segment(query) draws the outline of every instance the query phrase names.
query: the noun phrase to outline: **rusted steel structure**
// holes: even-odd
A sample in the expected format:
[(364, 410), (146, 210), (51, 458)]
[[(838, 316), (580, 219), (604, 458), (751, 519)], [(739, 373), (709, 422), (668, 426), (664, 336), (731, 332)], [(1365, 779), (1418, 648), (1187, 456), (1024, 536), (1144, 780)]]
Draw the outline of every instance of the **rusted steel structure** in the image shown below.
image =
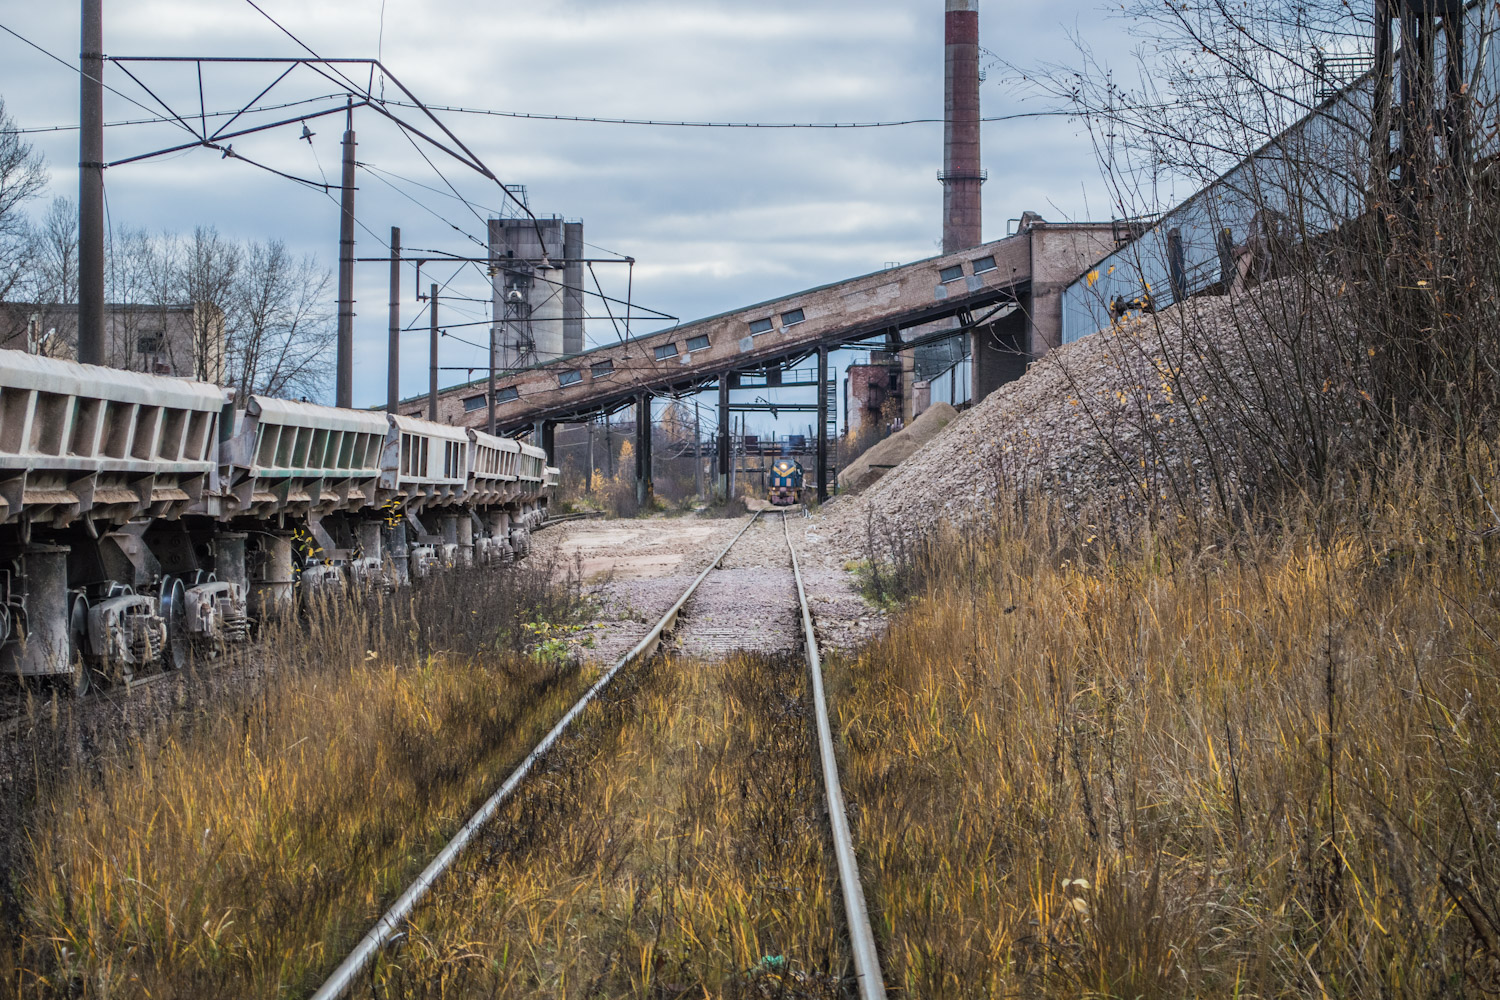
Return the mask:
[(980, 163), (980, 104), (979, 83), (978, 0), (946, 0), (945, 25), (945, 121), (944, 168), (938, 176), (944, 187), (943, 228), (943, 249), (946, 254), (978, 246), (982, 239), (982, 185), (986, 177)]

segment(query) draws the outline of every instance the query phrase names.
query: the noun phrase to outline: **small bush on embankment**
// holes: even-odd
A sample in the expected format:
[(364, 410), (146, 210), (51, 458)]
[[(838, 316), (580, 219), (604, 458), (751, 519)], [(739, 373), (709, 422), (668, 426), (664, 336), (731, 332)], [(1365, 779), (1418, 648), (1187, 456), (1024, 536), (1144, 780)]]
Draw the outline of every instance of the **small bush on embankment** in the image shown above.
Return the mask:
[(0, 949), (5, 994), (22, 997), (278, 997), (309, 992), (579, 691), (585, 679), (561, 657), (534, 654), (536, 637), (577, 614), (578, 588), (540, 558), (495, 572), (461, 572), (368, 604), (354, 602), (315, 610), (309, 622), (282, 622), (266, 629), (257, 655), (263, 673), (247, 692), (226, 696), (202, 712), (178, 719), (118, 755), (95, 758), (58, 776), (42, 773), (31, 816), (29, 863), (10, 877), (20, 911)]
[(1037, 508), (917, 547), (903, 578), (922, 585), (884, 637), (855, 661), (830, 665), (869, 897), (889, 983), (903, 997), (1475, 997), (1500, 987), (1500, 621), (1494, 579), (1500, 460), (1484, 446), (1466, 454), (1392, 459), (1370, 493), (1300, 507), (1290, 502), (1249, 531), (1225, 526), (1218, 546), (1142, 534), (1124, 538)]

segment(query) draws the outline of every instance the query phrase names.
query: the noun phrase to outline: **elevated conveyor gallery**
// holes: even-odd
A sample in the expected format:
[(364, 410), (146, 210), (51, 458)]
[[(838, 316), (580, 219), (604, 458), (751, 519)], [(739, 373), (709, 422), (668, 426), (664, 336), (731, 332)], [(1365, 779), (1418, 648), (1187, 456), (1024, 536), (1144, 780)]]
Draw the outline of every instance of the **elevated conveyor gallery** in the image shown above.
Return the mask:
[[(721, 411), (728, 412), (728, 393), (736, 373), (778, 370), (813, 356), (819, 359), (820, 382), (826, 383), (828, 350), (861, 342), (896, 350), (963, 331), (974, 337), (974, 399), (1024, 372), (1025, 364), (1057, 343), (1053, 313), (1059, 290), (1085, 267), (1113, 248), (1111, 226), (1094, 224), (1049, 224), (1031, 216), (1018, 234), (972, 248), (825, 285), (598, 348), (496, 378), (496, 428), (503, 433), (535, 427), (546, 442), (550, 425), (578, 421), (633, 405), (648, 415), (651, 396), (719, 388)], [(485, 379), (444, 390), (438, 405), (438, 420), (481, 428), (488, 420)], [(642, 434), (636, 453), (640, 469), (649, 469), (649, 436)], [(825, 464), (827, 415), (820, 412), (819, 467)], [(720, 452), (727, 450), (729, 420), (720, 419)]]

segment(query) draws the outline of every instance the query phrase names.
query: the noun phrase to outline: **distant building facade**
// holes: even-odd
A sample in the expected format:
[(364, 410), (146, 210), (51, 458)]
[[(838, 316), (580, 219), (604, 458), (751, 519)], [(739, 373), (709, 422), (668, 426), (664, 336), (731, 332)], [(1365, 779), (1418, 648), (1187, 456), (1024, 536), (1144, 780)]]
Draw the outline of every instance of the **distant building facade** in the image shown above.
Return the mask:
[[(106, 365), (119, 369), (223, 383), (226, 376), (225, 320), (222, 310), (208, 302), (185, 305), (107, 304), (105, 314), (105, 343)], [(78, 307), (73, 304), (43, 304), (0, 302), (0, 347), (58, 358), (77, 359)]]

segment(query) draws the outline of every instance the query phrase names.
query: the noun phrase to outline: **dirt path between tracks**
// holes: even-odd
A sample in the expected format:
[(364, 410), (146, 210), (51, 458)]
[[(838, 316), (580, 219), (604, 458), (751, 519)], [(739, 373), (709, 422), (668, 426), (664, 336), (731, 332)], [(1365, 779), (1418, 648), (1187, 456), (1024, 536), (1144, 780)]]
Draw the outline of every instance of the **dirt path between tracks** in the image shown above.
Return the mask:
[[(746, 517), (714, 520), (690, 517), (656, 517), (630, 520), (580, 521), (558, 525), (536, 536), (534, 545), (551, 548), (579, 568), (598, 605), (593, 628), (585, 632), (578, 651), (585, 659), (611, 663), (630, 649), (745, 523)], [(798, 554), (821, 646), (852, 650), (884, 630), (884, 615), (859, 595), (840, 555), (817, 532), (817, 520), (788, 514), (788, 526)], [(791, 595), (780, 596), (789, 563), (779, 521), (781, 513), (763, 513), (764, 524), (747, 533), (726, 562), (724, 575), (707, 580), (688, 611), (698, 621), (732, 622), (765, 603), (761, 588), (771, 586), (778, 590), (778, 600), (792, 601)]]

